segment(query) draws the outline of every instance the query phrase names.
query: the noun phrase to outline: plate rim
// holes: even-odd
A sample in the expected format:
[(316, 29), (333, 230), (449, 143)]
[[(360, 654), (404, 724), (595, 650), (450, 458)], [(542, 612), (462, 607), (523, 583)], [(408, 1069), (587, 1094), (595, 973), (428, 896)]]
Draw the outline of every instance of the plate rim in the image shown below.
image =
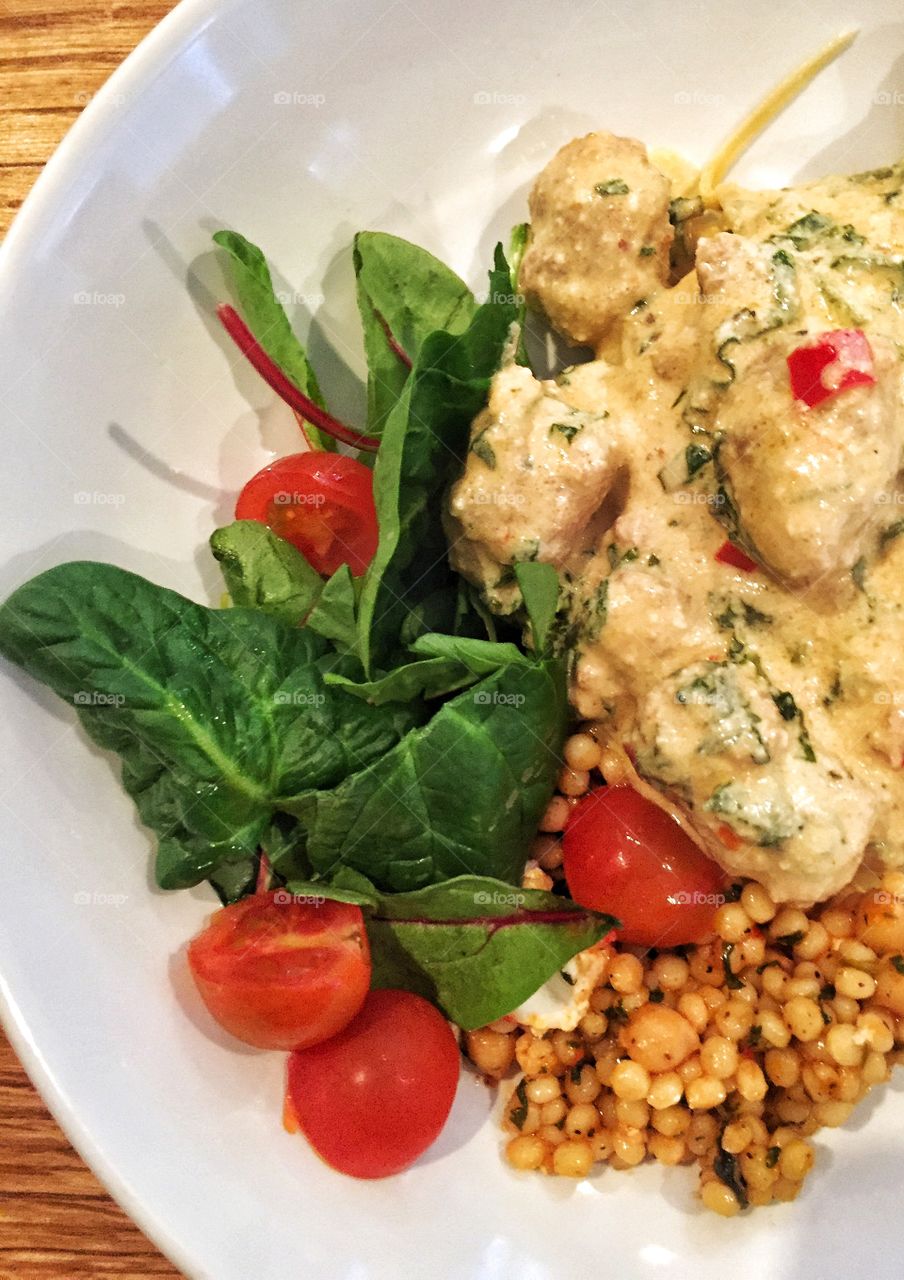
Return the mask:
[[(10, 282), (18, 263), (26, 260), (59, 206), (60, 194), (80, 171), (83, 157), (95, 151), (115, 124), (113, 112), (126, 85), (137, 95), (209, 25), (232, 10), (235, 0), (178, 0), (177, 4), (138, 42), (92, 97), (53, 152), (30, 189), (0, 245), (0, 286)], [(119, 1207), (167, 1260), (188, 1278), (204, 1276), (203, 1264), (129, 1184), (128, 1178), (83, 1121), (42, 1052), (4, 973), (0, 970), (0, 1024), (29, 1079), (67, 1140)]]

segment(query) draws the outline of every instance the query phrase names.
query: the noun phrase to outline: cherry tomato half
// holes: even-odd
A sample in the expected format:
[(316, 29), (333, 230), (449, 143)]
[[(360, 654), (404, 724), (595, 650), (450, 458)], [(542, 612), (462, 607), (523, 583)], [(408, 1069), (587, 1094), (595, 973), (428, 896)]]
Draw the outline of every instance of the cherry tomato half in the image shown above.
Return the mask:
[(630, 944), (656, 946), (697, 942), (712, 931), (714, 912), (721, 901), (724, 882), (720, 869), (695, 845), (673, 818), (626, 784), (599, 788), (586, 795), (574, 808), (563, 835), (563, 858), (566, 880), (573, 900), (586, 907), (611, 913), (621, 920), (624, 927), (617, 932), (618, 939)]
[(276, 535), (296, 546), (319, 573), (328, 576), (343, 564), (348, 564), (355, 575), (363, 574), (375, 554), (379, 539), (371, 470), (356, 459), (325, 451), (312, 451), (282, 458), (261, 470), (243, 488), (236, 505), (236, 518), (254, 520), (268, 525)]
[(418, 1158), (438, 1137), (451, 1109), (459, 1074), (459, 1049), (448, 1023), (433, 1005), (419, 996), (400, 990), (376, 990), (369, 993), (361, 1012), (346, 1029), (327, 1042), (291, 1056), (288, 1069), (288, 1092), (299, 1126), (320, 1156), (337, 1171), (361, 1178), (376, 1178), (398, 1173)]
[(369, 945), (360, 908), (349, 904), (295, 899), (282, 889), (250, 896), (215, 913), (207, 927), (188, 944), (188, 964), (204, 1003), (218, 1024), (239, 1039), (258, 1048), (288, 1050), (315, 1045), (342, 1030), (361, 1009), (370, 986), (371, 968)]

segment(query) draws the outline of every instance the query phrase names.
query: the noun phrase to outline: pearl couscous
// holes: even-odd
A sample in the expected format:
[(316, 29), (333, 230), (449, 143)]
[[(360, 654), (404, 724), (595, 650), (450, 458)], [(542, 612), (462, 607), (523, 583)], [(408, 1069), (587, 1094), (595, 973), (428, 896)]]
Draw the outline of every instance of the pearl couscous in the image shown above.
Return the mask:
[[(890, 872), (809, 911), (776, 905), (757, 881), (731, 883), (714, 911), (712, 939), (696, 945), (660, 950), (602, 944), (606, 963), (576, 1030), (537, 1033), (508, 1019), (465, 1036), (466, 1051), (477, 1068), (493, 1080), (519, 1072), (504, 1104), (505, 1157), (513, 1168), (581, 1178), (603, 1164), (624, 1171), (650, 1158), (666, 1165), (696, 1165), (702, 1202), (719, 1215), (732, 1216), (745, 1208), (795, 1199), (816, 1158), (812, 1138), (820, 1128), (842, 1126), (872, 1086), (885, 1082), (904, 1051), (904, 874)], [(560, 833), (578, 793), (573, 785), (550, 804), (528, 876), (546, 876), (552, 886), (563, 879)], [(564, 782), (579, 774), (587, 790), (602, 757), (590, 733), (578, 732), (566, 742)]]

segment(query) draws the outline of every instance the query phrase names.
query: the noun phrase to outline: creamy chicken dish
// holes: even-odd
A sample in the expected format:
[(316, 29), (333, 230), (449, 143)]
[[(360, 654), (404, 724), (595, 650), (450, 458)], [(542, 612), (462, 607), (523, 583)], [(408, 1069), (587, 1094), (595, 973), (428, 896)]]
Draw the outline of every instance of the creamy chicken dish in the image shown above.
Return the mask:
[(598, 722), (608, 747), (626, 754), (642, 791), (675, 814), (700, 845), (732, 875), (755, 877), (779, 900), (810, 904), (840, 891), (865, 857), (877, 864), (904, 864), (904, 538), (902, 368), (904, 260), (904, 165), (770, 192), (722, 185), (714, 209), (674, 194), (671, 182), (636, 141), (596, 132), (566, 145), (539, 176), (530, 198), (531, 228), (518, 282), (526, 297), (566, 339), (593, 349), (594, 358), (543, 382), (512, 361), (495, 376), (488, 405), (473, 423), (468, 464), (449, 496), (448, 522), (453, 562), (501, 615), (521, 606), (512, 566), (527, 559), (553, 563), (560, 576), (558, 642), (570, 659), (570, 697), (577, 716)]

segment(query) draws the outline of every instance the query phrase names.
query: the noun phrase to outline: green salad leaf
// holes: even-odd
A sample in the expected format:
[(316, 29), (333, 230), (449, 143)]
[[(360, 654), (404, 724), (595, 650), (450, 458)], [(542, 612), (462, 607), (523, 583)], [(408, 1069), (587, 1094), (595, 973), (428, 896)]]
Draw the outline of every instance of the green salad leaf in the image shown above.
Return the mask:
[[(316, 376), (304, 348), (295, 335), (282, 304), (274, 289), (268, 265), (261, 250), (239, 233), (229, 230), (220, 230), (213, 235), (214, 242), (226, 251), (231, 271), (231, 277), (245, 322), (260, 345), (291, 381), (311, 400), (321, 407), (326, 407)], [(304, 427), (314, 449), (336, 450), (336, 441), (309, 422)]]
[(364, 911), (373, 964), (373, 986), (413, 990), (438, 1004), (450, 1019), (466, 1030), (481, 1027), (513, 1011), (579, 953), (605, 937), (618, 923), (613, 917), (582, 908), (567, 899), (543, 891), (520, 889), (492, 877), (462, 875), (414, 892), (381, 895), (365, 878), (341, 873), (334, 888), (314, 882), (290, 883), (290, 891), (357, 902)]
[(465, 282), (429, 252), (405, 240), (384, 232), (359, 232), (354, 239), (353, 256), (368, 368), (368, 433), (381, 437), (390, 415), (401, 396), (410, 371), (426, 338), (437, 329), (454, 335), (462, 332), (471, 320), (477, 305)]
[(328, 670), (346, 674), (359, 670), (356, 661), (333, 653), (323, 638), (248, 608), (208, 609), (126, 571), (102, 564), (75, 561), (47, 571), (19, 588), (0, 608), (0, 651), (73, 705), (91, 738), (121, 756), (124, 784), (145, 823), (159, 835), (158, 878), (162, 887), (175, 888), (200, 882), (224, 863), (237, 863), (254, 856), (275, 810), (286, 810), (300, 792), (333, 787), (387, 754), (424, 715), (418, 703), (373, 708), (324, 682)]
[(214, 556), (220, 564), (229, 594), (235, 605), (258, 609), (291, 624), (303, 622), (324, 590), (323, 579), (294, 546), (273, 534), (268, 527), (256, 521), (240, 520), (217, 530), (211, 535), (210, 544)]
[(380, 533), (377, 553), (365, 577), (359, 612), (359, 651), (368, 676), (396, 649), (405, 619), (418, 604), (439, 588), (452, 585), (440, 512), (445, 486), (461, 466), (466, 451), (471, 420), (485, 403), (491, 377), (498, 367), (517, 309), (512, 300), (509, 271), (501, 246), (497, 246), (495, 267), (490, 273), (489, 300), (476, 310), (467, 328), (459, 335), (441, 331), (431, 334), (423, 343), (401, 397), (388, 418), (374, 472), (374, 492)]
[(514, 570), (531, 627), (534, 649), (540, 653), (547, 648), (556, 616), (560, 592), (558, 574), (552, 565), (540, 562), (523, 562), (516, 565)]
[(333, 574), (323, 587), (317, 602), (306, 620), (306, 626), (332, 642), (338, 651), (344, 653), (356, 653), (358, 644), (357, 621), (357, 607), (360, 582), (354, 578), (348, 565), (342, 565)]
[(412, 731), (382, 757), (329, 790), (313, 790), (288, 806), (308, 831), (307, 854), (312, 870), (327, 878), (343, 865), (364, 873), (383, 889), (405, 891), (464, 873), (481, 873), (509, 880), (518, 879), (540, 815), (549, 798), (558, 769), (567, 718), (564, 670), (558, 659), (538, 662), (510, 662), (441, 706), (424, 727)]

